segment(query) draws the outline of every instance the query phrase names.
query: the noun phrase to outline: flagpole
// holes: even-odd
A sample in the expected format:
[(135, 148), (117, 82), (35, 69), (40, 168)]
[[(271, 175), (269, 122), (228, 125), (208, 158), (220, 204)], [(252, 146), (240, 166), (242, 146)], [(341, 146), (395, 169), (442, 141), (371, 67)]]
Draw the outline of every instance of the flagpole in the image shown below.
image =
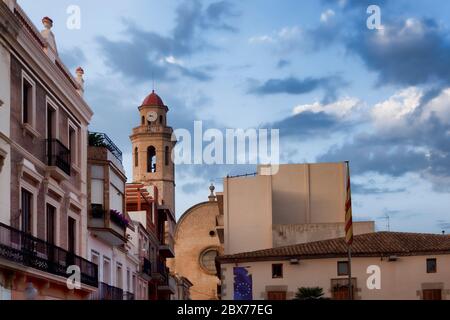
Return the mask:
[[(347, 166), (347, 183), (346, 187), (347, 191), (346, 208), (346, 224), (348, 223), (347, 219), (347, 215), (350, 210), (350, 223), (351, 227), (348, 229), (346, 225), (346, 239), (348, 254), (348, 294), (349, 300), (353, 300), (352, 276), (351, 259), (351, 252), (353, 237), (353, 230), (351, 220), (352, 220), (351, 213), (351, 199), (350, 176), (349, 161), (345, 161)], [(348, 233), (350, 233), (350, 238), (348, 238)]]
[(349, 300), (353, 300), (353, 294), (352, 281), (351, 262), (351, 245), (352, 244), (348, 245), (348, 284), (349, 296)]

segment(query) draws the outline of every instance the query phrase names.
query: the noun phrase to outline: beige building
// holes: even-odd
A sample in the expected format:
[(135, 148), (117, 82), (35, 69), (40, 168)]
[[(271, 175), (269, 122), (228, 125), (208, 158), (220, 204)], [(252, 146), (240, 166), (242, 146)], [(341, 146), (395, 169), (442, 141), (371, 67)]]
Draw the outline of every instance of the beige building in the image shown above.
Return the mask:
[[(393, 232), (379, 232), (355, 236), (352, 251), (352, 282), (354, 299), (360, 300), (379, 299), (389, 300), (396, 299), (415, 300), (419, 299), (446, 300), (450, 299), (450, 236), (446, 235), (403, 233)], [(324, 297), (336, 299), (346, 299), (348, 295), (348, 271), (347, 248), (344, 238), (339, 238), (270, 249), (222, 256), (218, 258), (222, 283), (222, 298), (226, 300), (238, 299), (249, 292), (241, 289), (250, 287), (251, 299), (257, 300), (292, 299), (299, 287), (319, 287), (323, 289)], [(252, 277), (250, 281), (243, 280), (250, 285), (242, 287), (241, 273)]]
[(149, 249), (156, 251), (152, 254), (151, 269), (152, 278), (149, 282), (148, 294), (150, 299), (168, 300), (176, 294), (177, 287), (176, 280), (172, 275), (166, 264), (167, 258), (174, 258), (174, 243), (173, 236), (175, 228), (175, 167), (171, 157), (173, 148), (176, 142), (172, 140), (173, 129), (168, 125), (167, 116), (169, 109), (153, 90), (144, 100), (139, 108), (139, 125), (133, 129), (130, 138), (132, 144), (133, 160), (133, 182), (127, 185), (126, 207), (128, 212), (136, 218), (140, 215), (146, 216), (144, 225), (149, 233), (155, 236), (151, 239), (156, 239), (156, 243), (152, 242)]
[(94, 300), (118, 300), (147, 299), (147, 290), (140, 290), (143, 286), (147, 287), (147, 280), (142, 272), (142, 264), (138, 251), (138, 239), (139, 226), (134, 223), (126, 211), (125, 194), (126, 177), (122, 162), (122, 153), (106, 134), (89, 132), (88, 161), (88, 242), (89, 260), (98, 265), (98, 275), (99, 285), (98, 289), (90, 298)]
[(223, 252), (219, 238), (215, 229), (216, 225), (216, 218), (219, 214), (218, 203), (214, 194), (214, 187), (210, 186), (210, 192), (209, 201), (198, 203), (187, 210), (179, 219), (177, 223), (174, 236), (176, 257), (170, 261), (170, 268), (175, 274), (187, 278), (193, 284), (190, 288), (190, 298), (194, 300), (205, 300), (218, 299), (217, 289), (220, 282), (216, 275), (215, 261), (215, 257)]
[[(1, 77), (0, 102), (0, 161), (1, 166), (0, 199), (1, 210), (0, 215), (0, 243), (4, 249), (0, 254), (0, 294), (7, 299), (80, 299), (85, 298), (97, 288), (97, 266), (87, 260), (87, 128), (93, 113), (83, 98), (83, 72), (81, 68), (76, 71), (76, 77), (69, 72), (59, 58), (54, 35), (52, 31), (53, 21), (47, 17), (42, 18), (42, 31), (38, 30), (15, 0), (1, 0), (0, 5), (0, 70)], [(71, 265), (78, 265), (81, 269), (81, 290), (70, 290), (67, 285), (67, 268)], [(10, 189), (5, 192), (6, 182)]]
[[(280, 164), (278, 173), (273, 175), (261, 175), (238, 177), (225, 177), (223, 185), (223, 193), (218, 194), (220, 202), (223, 202), (223, 214), (217, 217), (217, 231), (223, 234), (224, 250), (226, 254), (230, 254), (327, 239), (344, 236), (345, 178), (346, 168), (344, 163), (320, 163), (316, 164)], [(374, 222), (354, 222), (354, 234), (374, 232)], [(263, 167), (259, 166), (258, 171)]]

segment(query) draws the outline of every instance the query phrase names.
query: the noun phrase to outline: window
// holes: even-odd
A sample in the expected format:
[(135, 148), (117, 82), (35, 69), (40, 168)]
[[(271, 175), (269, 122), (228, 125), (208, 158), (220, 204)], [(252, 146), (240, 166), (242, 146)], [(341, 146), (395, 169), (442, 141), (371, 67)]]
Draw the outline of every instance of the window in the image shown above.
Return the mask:
[(47, 222), (46, 220), (47, 236), (47, 242), (51, 244), (56, 244), (56, 227), (55, 229), (56, 221), (56, 208), (49, 204), (47, 204), (46, 212), (46, 216)]
[(437, 271), (437, 262), (435, 258), (429, 258), (431, 259), (427, 259), (426, 262), (427, 273), (436, 273)]
[(78, 142), (77, 128), (74, 126), (69, 124), (69, 131), (68, 144), (70, 152), (71, 159), (71, 163), (76, 164), (78, 164), (77, 154), (78, 150)]
[(34, 117), (35, 93), (34, 84), (29, 77), (23, 74), (22, 79), (22, 124), (28, 124), (34, 127)]
[(136, 285), (136, 276), (134, 273), (132, 276), (132, 287), (130, 291), (132, 292), (130, 293), (136, 294), (136, 289), (135, 291)]
[(168, 166), (169, 164), (169, 159), (170, 155), (169, 148), (167, 145), (165, 148), (165, 165)]
[(348, 261), (339, 261), (337, 264), (337, 270), (338, 276), (344, 276), (349, 274), (348, 263)]
[(283, 278), (283, 264), (272, 264), (272, 278)]
[(103, 259), (103, 282), (106, 284), (110, 285), (111, 283), (110, 278), (111, 280), (111, 266), (109, 258), (105, 257)]
[(218, 254), (218, 252), (216, 248), (208, 248), (201, 253), (200, 258), (200, 264), (203, 270), (210, 274), (216, 274), (216, 272), (215, 259)]
[(284, 291), (271, 291), (267, 292), (267, 300), (286, 300), (286, 292)]
[(145, 118), (143, 115), (141, 119), (141, 124), (144, 125), (145, 125)]
[(31, 234), (32, 232), (32, 214), (33, 194), (28, 191), (22, 188), (21, 193), (21, 229), (23, 232)]
[(122, 269), (122, 265), (119, 263), (118, 262), (116, 269), (116, 286), (119, 288), (123, 289), (123, 280)]
[(442, 290), (440, 289), (424, 289), (422, 292), (422, 299), (425, 300), (442, 300)]
[(95, 264), (99, 265), (99, 253), (93, 250), (91, 252), (91, 262)]
[(159, 118), (159, 123), (162, 124), (163, 124), (163, 117), (161, 114)]
[(127, 292), (131, 292), (131, 275), (130, 270), (131, 269), (127, 268), (127, 279), (126, 277), (127, 283)]
[(135, 167), (138, 167), (139, 162), (138, 161), (138, 148), (136, 147), (134, 151), (134, 155)]
[(71, 253), (76, 253), (76, 221), (74, 218), (70, 217), (68, 219), (68, 251)]
[(156, 151), (155, 147), (151, 146), (149, 146), (147, 150), (147, 172), (152, 173), (156, 172)]
[(52, 107), (49, 104), (47, 107), (47, 139), (49, 140), (57, 138), (56, 135), (56, 110)]

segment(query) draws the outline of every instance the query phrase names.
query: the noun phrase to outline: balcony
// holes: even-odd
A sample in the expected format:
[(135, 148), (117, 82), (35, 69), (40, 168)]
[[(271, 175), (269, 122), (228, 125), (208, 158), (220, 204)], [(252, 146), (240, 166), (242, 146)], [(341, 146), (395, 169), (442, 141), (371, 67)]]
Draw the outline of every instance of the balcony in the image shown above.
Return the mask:
[(151, 263), (148, 259), (144, 257), (143, 260), (143, 262), (141, 266), (141, 272), (144, 278), (148, 281), (150, 281), (152, 277), (152, 272)]
[(172, 258), (175, 256), (174, 247), (174, 241), (172, 233), (172, 228), (169, 222), (165, 220), (164, 225), (164, 239), (162, 239), (160, 244), (159, 247), (159, 252), (162, 257), (168, 258)]
[(158, 291), (162, 293), (169, 294), (175, 294), (177, 287), (176, 280), (171, 275), (167, 274), (167, 275), (164, 279), (158, 286)]
[(104, 210), (102, 206), (97, 204), (92, 204), (89, 218), (88, 223), (88, 227), (93, 234), (107, 243), (111, 244), (113, 246), (118, 246), (123, 244), (127, 241), (126, 236), (126, 229), (127, 225), (125, 220), (113, 212)]
[(134, 294), (129, 292), (125, 292), (123, 296), (123, 300), (135, 300), (135, 296)]
[(153, 272), (152, 274), (152, 278), (157, 280), (160, 282), (164, 282), (168, 275), (168, 269), (165, 264), (165, 263), (161, 261), (157, 261), (156, 268), (156, 272)]
[(89, 132), (89, 145), (90, 147), (94, 147), (105, 148), (110, 151), (119, 162), (122, 163), (122, 152), (107, 135), (103, 133), (93, 132)]
[[(92, 293), (91, 300), (124, 300), (125, 296), (123, 290), (119, 288), (112, 286), (102, 282), (100, 282), (98, 286), (98, 290), (94, 293), (93, 294)], [(133, 297), (134, 299), (134, 294)]]
[(18, 230), (4, 224), (0, 223), (0, 258), (8, 260), (19, 264), (66, 278), (67, 276), (67, 268), (72, 265), (76, 265), (80, 267), (81, 275), (81, 282), (86, 285), (98, 287), (98, 272), (97, 265), (85, 259), (56, 246)]
[(55, 139), (47, 139), (46, 142), (46, 152), (47, 164), (51, 173), (56, 179), (61, 180), (66, 178), (64, 175), (70, 176), (71, 172), (71, 154), (69, 149), (62, 144), (59, 140)]

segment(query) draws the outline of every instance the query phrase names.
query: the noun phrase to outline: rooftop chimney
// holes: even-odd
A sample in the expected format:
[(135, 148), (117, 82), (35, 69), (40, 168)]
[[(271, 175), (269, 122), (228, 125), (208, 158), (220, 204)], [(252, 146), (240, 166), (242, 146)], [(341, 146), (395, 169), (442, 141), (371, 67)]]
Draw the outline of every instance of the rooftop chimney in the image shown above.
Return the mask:
[(84, 78), (83, 80), (84, 70), (80, 67), (79, 66), (76, 70), (76, 81), (79, 85), (80, 88), (79, 88), (78, 92), (82, 97), (84, 93)]
[(51, 29), (53, 26), (53, 20), (47, 16), (42, 19), (42, 21), (44, 28), (41, 32), (42, 37), (46, 40), (46, 46), (45, 50), (47, 54), (52, 60), (53, 61), (55, 61), (56, 56), (58, 55), (55, 38), (53, 32), (52, 33)]

